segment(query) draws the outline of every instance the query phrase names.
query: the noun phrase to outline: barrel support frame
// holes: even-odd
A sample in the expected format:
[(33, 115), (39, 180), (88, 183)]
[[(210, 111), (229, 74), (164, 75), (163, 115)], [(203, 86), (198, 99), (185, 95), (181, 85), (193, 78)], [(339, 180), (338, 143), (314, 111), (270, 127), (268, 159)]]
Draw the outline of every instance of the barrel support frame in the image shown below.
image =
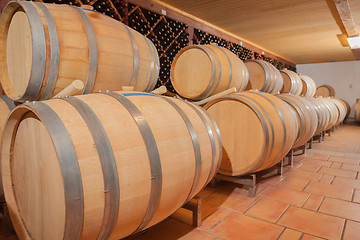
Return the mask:
[(189, 210), (192, 212), (192, 223), (193, 227), (197, 227), (201, 226), (202, 222), (202, 217), (201, 213), (202, 207), (202, 198), (198, 196), (194, 196), (192, 199), (182, 206), (182, 208)]
[(307, 143), (304, 144), (296, 148), (290, 150), (290, 152), (285, 156), (288, 160), (288, 165), (292, 166), (291, 167), (291, 168), (295, 165), (293, 164), (294, 162), (294, 156), (296, 152), (300, 150), (302, 151), (300, 155), (306, 154), (306, 145)]
[[(276, 169), (276, 175), (283, 175), (284, 171), (283, 172), (284, 162), (284, 157), (281, 161), (272, 167), (268, 169), (259, 172), (253, 173), (249, 173), (244, 175), (238, 176), (229, 176), (223, 175), (218, 173), (214, 178), (211, 183), (212, 185), (216, 185), (217, 180), (218, 181), (224, 181), (234, 183), (239, 185), (241, 186), (238, 186), (243, 188), (248, 189), (248, 196), (253, 198), (256, 196), (257, 192), (258, 185), (259, 180), (266, 178), (264, 175), (270, 173)], [(269, 177), (273, 177), (274, 176), (272, 173)]]

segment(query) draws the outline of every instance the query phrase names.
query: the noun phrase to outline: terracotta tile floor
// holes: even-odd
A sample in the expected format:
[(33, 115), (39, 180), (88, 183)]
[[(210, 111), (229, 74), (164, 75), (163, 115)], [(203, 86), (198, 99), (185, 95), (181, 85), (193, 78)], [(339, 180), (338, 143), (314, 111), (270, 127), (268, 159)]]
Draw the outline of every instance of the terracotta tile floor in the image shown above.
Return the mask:
[[(201, 193), (203, 204), (203, 224), (198, 228), (191, 228), (191, 213), (186, 210), (179, 211), (172, 217), (152, 228), (136, 239), (162, 240), (189, 239), (242, 239), (246, 240), (258, 239), (265, 240), (269, 239), (286, 240), (338, 239), (351, 240), (360, 239), (360, 151), (360, 126), (344, 125), (339, 128), (330, 136), (326, 135), (325, 141), (320, 143), (314, 142), (313, 149), (308, 149), (306, 155), (299, 155), (294, 158), (294, 167), (285, 167), (283, 176), (276, 175), (274, 170), (262, 178), (255, 198), (250, 198), (245, 190), (232, 183), (220, 182), (215, 186), (205, 188)], [(199, 231), (205, 233), (200, 235)], [(172, 226), (176, 223), (177, 227)]]
[(235, 184), (224, 182), (219, 182), (214, 186), (208, 186), (198, 194), (202, 199), (202, 213), (203, 221), (201, 226), (197, 228), (191, 227), (191, 211), (181, 209), (161, 223), (145, 231), (139, 236), (135, 237), (136, 240), (213, 240), (236, 239), (251, 240), (255, 239), (264, 240), (270, 239), (279, 240), (294, 240), (331, 239), (355, 240), (360, 238), (360, 126), (350, 125), (344, 125), (339, 128), (330, 136), (326, 135), (325, 141), (320, 143), (314, 142), (313, 149), (307, 151), (306, 155), (299, 155), (294, 158), (294, 167), (285, 166), (283, 176), (275, 175), (277, 170), (271, 171), (261, 177), (258, 187), (257, 195), (253, 198), (248, 197), (248, 192)]

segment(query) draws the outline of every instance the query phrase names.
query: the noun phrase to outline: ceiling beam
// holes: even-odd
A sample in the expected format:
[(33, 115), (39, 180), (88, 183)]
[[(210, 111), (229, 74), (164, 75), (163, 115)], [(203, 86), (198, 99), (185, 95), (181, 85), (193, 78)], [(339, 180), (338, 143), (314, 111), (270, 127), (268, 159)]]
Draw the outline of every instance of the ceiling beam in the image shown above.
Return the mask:
[(356, 36), (358, 35), (353, 18), (351, 12), (348, 0), (334, 0), (335, 5), (339, 15), (341, 19), (343, 24), (346, 31), (347, 36), (350, 37)]

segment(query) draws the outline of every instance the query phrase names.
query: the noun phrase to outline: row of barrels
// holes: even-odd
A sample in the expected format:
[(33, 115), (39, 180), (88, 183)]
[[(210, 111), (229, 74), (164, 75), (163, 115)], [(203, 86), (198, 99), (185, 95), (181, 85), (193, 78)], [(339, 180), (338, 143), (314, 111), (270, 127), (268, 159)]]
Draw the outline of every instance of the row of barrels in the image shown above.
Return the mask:
[(341, 100), (337, 99), (302, 97), (290, 94), (282, 94), (275, 96), (271, 94), (255, 91), (236, 93), (222, 97), (210, 102), (204, 107), (214, 119), (220, 130), (222, 138), (223, 150), (223, 156), (220, 167), (219, 173), (226, 175), (235, 176), (252, 173), (266, 169), (278, 163), (289, 151), (305, 144), (314, 136), (339, 124), (344, 120), (347, 111), (346, 106)]
[[(160, 67), (158, 53), (153, 43), (147, 38), (118, 21), (97, 12), (68, 5), (46, 4), (39, 2), (14, 1), (7, 4), (0, 18), (0, 80), (6, 95), (0, 101), (2, 142), (1, 147), (2, 187), (15, 230), (19, 239), (120, 239), (139, 232), (165, 219), (188, 201), (206, 185), (217, 172), (222, 152), (220, 132), (210, 115), (200, 107), (181, 100), (144, 93), (153, 90), (158, 80)], [(82, 80), (84, 87), (81, 96), (51, 99), (76, 80)], [(137, 92), (113, 92), (132, 85)], [(233, 76), (248, 74), (234, 70)], [(13, 101), (23, 103), (14, 109)], [(6, 118), (12, 108), (11, 114)]]
[[(135, 91), (143, 91), (148, 92), (154, 89), (159, 75), (160, 67), (158, 54), (154, 45), (149, 39), (121, 23), (111, 18), (93, 11), (72, 6), (47, 4), (37, 2), (15, 1), (9, 3), (5, 8), (0, 18), (0, 81), (6, 94), (14, 101), (20, 102), (49, 99), (57, 94), (76, 80), (80, 80), (84, 82), (83, 94), (108, 90), (122, 90), (122, 86), (133, 86)], [(227, 49), (212, 45), (197, 45), (184, 48), (176, 55), (171, 68), (171, 82), (179, 95), (192, 100), (200, 100), (233, 87), (240, 91), (254, 89), (271, 93), (284, 93), (288, 92), (296, 95), (313, 96), (317, 87), (309, 76), (300, 75), (288, 70), (279, 71), (271, 63), (261, 60), (249, 60), (244, 63), (233, 53)]]
[[(8, 3), (0, 19), (0, 80), (8, 97), (1, 98), (0, 106), (5, 116), (12, 110), (2, 131), (1, 158), (2, 183), (12, 222), (20, 239), (120, 239), (152, 226), (166, 218), (199, 192), (218, 172), (229, 175), (239, 175), (263, 170), (275, 165), (293, 148), (307, 142), (316, 132), (325, 130), (341, 122), (343, 117), (341, 104), (328, 99), (308, 100), (297, 95), (312, 97), (315, 89), (311, 79), (287, 70), (279, 71), (268, 62), (257, 60), (243, 62), (228, 50), (215, 46), (194, 46), (182, 50), (173, 65), (172, 80), (174, 87), (182, 88), (180, 95), (198, 100), (232, 87), (242, 90), (255, 88), (273, 93), (289, 91), (294, 94), (275, 95), (254, 91), (233, 94), (212, 101), (205, 106), (207, 111), (191, 103), (171, 98), (140, 92), (112, 92), (124, 86), (132, 86), (139, 91), (151, 91), (155, 86), (159, 72), (159, 55), (150, 40), (119, 22), (96, 12), (65, 5), (55, 5), (22, 1)], [(86, 85), (81, 93), (102, 92), (78, 96), (45, 100), (54, 96), (78, 78)], [(14, 109), (13, 101), (25, 103)], [(177, 84), (177, 78), (184, 78), (185, 84)]]
[[(8, 118), (3, 133), (1, 149), (2, 161), (2, 177), (4, 192), (14, 226), (20, 239), (58, 239), (101, 238), (121, 238), (136, 233), (161, 221), (175, 211), (207, 185), (216, 173), (237, 176), (264, 170), (277, 164), (290, 150), (306, 143), (311, 137), (340, 123), (346, 115), (346, 105), (336, 99), (302, 97), (290, 94), (275, 95), (256, 91), (250, 91), (228, 95), (209, 102), (203, 109), (191, 103), (177, 99), (136, 92), (109, 92), (54, 99), (41, 102), (29, 102), (16, 107)], [(15, 107), (5, 96), (0, 103), (4, 113)], [(171, 128), (171, 136), (166, 132)]]
[(311, 97), (315, 96), (316, 87), (315, 83), (309, 76), (301, 75), (286, 69), (280, 71), (269, 62), (261, 60), (248, 60), (244, 62), (227, 49), (214, 45), (195, 45), (183, 48), (175, 57), (171, 69), (171, 81), (177, 93), (182, 97), (194, 100), (200, 100), (233, 87), (239, 92), (252, 89), (270, 93), (288, 93)]

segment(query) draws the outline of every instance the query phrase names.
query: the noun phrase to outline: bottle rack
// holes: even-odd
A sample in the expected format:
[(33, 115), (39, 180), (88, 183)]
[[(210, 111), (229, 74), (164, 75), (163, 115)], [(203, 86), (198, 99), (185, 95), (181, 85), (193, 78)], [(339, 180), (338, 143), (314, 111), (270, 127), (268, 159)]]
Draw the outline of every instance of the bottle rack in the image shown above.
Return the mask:
[(187, 33), (188, 26), (185, 24), (168, 18), (164, 16), (144, 9), (129, 3), (128, 20), (129, 18), (128, 26), (139, 32), (149, 38), (154, 44), (158, 51), (160, 60), (160, 65), (159, 80), (156, 86), (157, 87), (165, 85), (170, 92), (176, 92), (170, 82), (170, 72), (172, 60), (180, 50), (189, 45), (188, 31)]
[(216, 43), (218, 46), (223, 47), (228, 49), (238, 56), (243, 61), (254, 58), (253, 57), (253, 51), (235, 43), (227, 41), (218, 37), (202, 31), (198, 29), (194, 29), (194, 33), (193, 42), (195, 44), (205, 44)]
[(170, 92), (175, 92), (170, 80), (170, 74), (171, 64), (176, 54), (183, 48), (192, 44), (205, 44), (216, 43), (217, 45), (228, 49), (237, 55), (243, 61), (250, 59), (261, 59), (269, 62), (279, 69), (286, 68), (296, 72), (296, 68), (277, 60), (268, 57), (245, 47), (237, 43), (225, 40), (216, 36), (195, 28), (190, 27), (186, 24), (169, 18), (161, 14), (148, 10), (137, 5), (124, 0), (39, 0), (48, 3), (66, 4), (79, 6), (86, 5), (92, 5), (94, 10), (120, 21), (149, 38), (154, 44), (158, 51), (160, 60), (160, 65), (159, 80), (155, 87), (165, 85)]

